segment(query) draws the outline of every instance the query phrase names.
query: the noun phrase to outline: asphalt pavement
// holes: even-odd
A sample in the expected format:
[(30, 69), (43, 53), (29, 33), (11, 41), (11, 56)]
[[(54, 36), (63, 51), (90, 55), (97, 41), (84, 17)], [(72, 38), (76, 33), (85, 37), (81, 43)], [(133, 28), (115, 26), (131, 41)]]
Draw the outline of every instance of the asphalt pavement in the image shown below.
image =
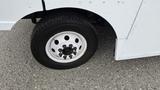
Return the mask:
[(98, 49), (94, 56), (90, 60), (90, 61), (83, 65), (77, 68), (66, 70), (56, 70), (47, 68), (38, 63), (34, 58), (31, 53), (30, 46), (30, 38), (32, 31), (34, 27), (30, 20), (21, 20), (13, 27), (11, 31), (0, 31), (0, 90), (160, 90), (160, 57), (156, 57), (137, 59), (122, 61), (115, 61), (114, 56), (115, 38), (114, 34), (107, 29), (98, 27), (97, 29), (98, 30), (99, 45)]

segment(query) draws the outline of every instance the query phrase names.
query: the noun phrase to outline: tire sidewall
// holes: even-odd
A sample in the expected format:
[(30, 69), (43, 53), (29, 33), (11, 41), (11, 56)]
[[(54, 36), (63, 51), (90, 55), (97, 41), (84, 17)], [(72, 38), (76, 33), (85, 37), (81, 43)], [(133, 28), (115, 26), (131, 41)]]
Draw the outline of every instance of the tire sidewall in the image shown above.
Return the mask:
[[(32, 51), (34, 50), (35, 56), (40, 63), (48, 67), (53, 68), (60, 69), (71, 68), (76, 67), (83, 64), (83, 63), (87, 62), (94, 53), (97, 47), (97, 41), (96, 36), (93, 30), (93, 28), (85, 24), (69, 23), (71, 24), (49, 24), (44, 28), (39, 28), (39, 32), (35, 33), (33, 38), (32, 39)], [(55, 62), (54, 60), (50, 59), (46, 53), (45, 48), (48, 41), (51, 37), (58, 33), (62, 32), (65, 31), (71, 31), (76, 32), (80, 34), (86, 39), (87, 43), (87, 49), (83, 56), (77, 60), (73, 62), (67, 63), (63, 63)]]

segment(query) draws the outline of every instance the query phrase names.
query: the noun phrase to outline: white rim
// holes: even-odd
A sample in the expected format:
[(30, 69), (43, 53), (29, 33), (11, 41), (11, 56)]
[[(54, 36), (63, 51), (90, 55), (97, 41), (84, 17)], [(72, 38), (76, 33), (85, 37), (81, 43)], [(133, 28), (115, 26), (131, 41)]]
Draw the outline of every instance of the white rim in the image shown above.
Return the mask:
[(50, 38), (47, 43), (45, 49), (47, 56), (51, 59), (56, 62), (63, 63), (68, 63), (73, 62), (77, 60), (83, 56), (87, 49), (87, 42), (85, 38), (80, 34), (76, 32), (70, 31), (66, 31), (58, 33)]

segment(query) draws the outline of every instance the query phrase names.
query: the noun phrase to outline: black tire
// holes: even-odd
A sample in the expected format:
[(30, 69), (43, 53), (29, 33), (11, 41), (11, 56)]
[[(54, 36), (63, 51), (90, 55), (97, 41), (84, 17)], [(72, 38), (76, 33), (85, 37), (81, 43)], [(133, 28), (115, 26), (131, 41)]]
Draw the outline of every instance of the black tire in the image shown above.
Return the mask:
[[(95, 33), (94, 28), (90, 22), (86, 19), (80, 16), (71, 14), (67, 14), (63, 15), (53, 16), (48, 16), (48, 17), (43, 19), (36, 25), (32, 34), (31, 47), (32, 52), (37, 61), (41, 63), (43, 65), (50, 68), (57, 69), (68, 69), (80, 66), (81, 65), (88, 61), (93, 55), (95, 52), (97, 48), (97, 38)], [(75, 61), (70, 63), (62, 63), (54, 62), (56, 61), (50, 59), (47, 55), (45, 51), (45, 47), (48, 40), (54, 35), (60, 32), (66, 31), (70, 30), (71, 30), (75, 32), (79, 33), (84, 36), (87, 42), (87, 49), (85, 53), (82, 57)]]

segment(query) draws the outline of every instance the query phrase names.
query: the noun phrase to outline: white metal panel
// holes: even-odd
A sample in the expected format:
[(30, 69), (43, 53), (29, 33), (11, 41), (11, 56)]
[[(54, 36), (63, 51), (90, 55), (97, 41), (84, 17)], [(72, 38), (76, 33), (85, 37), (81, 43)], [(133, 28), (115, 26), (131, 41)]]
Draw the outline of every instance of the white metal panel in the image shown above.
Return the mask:
[(74, 8), (78, 8), (86, 10), (88, 10), (97, 14), (103, 17), (104, 18), (112, 25), (116, 32), (119, 39), (122, 38), (126, 38), (132, 26), (134, 20), (136, 16), (138, 10), (142, 1), (143, 0), (45, 0), (47, 10), (59, 8), (64, 8), (69, 7)]
[(10, 28), (20, 19), (26, 15), (27, 15), (36, 11), (38, 11), (42, 10), (42, 7), (41, 0), (2, 0), (0, 4), (0, 30), (12, 29)]
[(11, 21), (0, 21), (0, 31), (3, 30), (11, 30), (11, 27), (17, 22)]
[(129, 35), (128, 39), (124, 40), (118, 40), (117, 42), (117, 46), (116, 59), (118, 60), (127, 59), (143, 57), (152, 56), (160, 55), (160, 0), (144, 0), (144, 2), (141, 9), (139, 14), (134, 25), (130, 35)]
[[(142, 1), (143, 0), (45, 0), (46, 4), (47, 10), (62, 8), (70, 7), (71, 8), (77, 8), (91, 11), (101, 16), (107, 20), (113, 27), (118, 37), (117, 41), (116, 50), (116, 59), (119, 60), (124, 59), (128, 59), (140, 57), (152, 56), (156, 55), (160, 55), (160, 42), (158, 42), (158, 41), (160, 37), (160, 24), (159, 26), (160, 20), (160, 11), (159, 13), (160, 7), (159, 5), (160, 1), (158, 0), (144, 0), (144, 2), (139, 14), (138, 13), (138, 9), (139, 11)], [(0, 4), (0, 30), (6, 29), (10, 29), (19, 19), (28, 14), (33, 13), (33, 12), (42, 10), (41, 0), (3, 0)], [(137, 13), (138, 14), (138, 18), (136, 19), (136, 18)], [(136, 20), (136, 21), (134, 25), (134, 20)]]

